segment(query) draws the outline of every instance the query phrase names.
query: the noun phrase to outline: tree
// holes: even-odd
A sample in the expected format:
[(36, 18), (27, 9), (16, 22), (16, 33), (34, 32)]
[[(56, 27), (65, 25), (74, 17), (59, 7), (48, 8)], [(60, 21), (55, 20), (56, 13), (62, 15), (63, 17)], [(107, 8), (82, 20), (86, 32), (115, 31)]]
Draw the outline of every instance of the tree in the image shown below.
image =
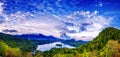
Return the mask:
[(20, 53), (22, 53), (20, 49), (18, 48), (9, 48), (8, 51), (8, 57), (21, 57), (22, 54)]
[(43, 57), (43, 56), (41, 51), (36, 51), (34, 57)]
[(0, 41), (0, 56), (7, 56), (8, 54), (7, 53), (9, 46), (7, 44), (2, 41)]

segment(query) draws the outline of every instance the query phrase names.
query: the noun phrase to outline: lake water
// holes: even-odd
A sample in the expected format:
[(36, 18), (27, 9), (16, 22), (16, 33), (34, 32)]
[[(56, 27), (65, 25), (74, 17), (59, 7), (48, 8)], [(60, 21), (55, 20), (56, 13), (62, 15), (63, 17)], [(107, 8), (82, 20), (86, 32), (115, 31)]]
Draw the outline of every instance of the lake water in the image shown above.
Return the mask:
[[(43, 51), (47, 51), (51, 49), (52, 48), (56, 48), (54, 47), (59, 48), (75, 48), (75, 47), (65, 44), (64, 44), (61, 42), (55, 42), (51, 43), (42, 45), (38, 45), (37, 50)], [(63, 46), (56, 46), (56, 44), (59, 44)]]

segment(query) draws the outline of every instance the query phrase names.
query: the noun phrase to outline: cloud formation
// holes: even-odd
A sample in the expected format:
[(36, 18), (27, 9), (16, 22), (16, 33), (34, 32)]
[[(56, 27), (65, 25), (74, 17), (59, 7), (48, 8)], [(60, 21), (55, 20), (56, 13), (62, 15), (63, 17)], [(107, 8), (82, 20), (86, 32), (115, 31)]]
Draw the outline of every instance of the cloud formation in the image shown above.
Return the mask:
[[(32, 4), (32, 5), (37, 7), (39, 9), (43, 9), (43, 12), (34, 11), (34, 13), (32, 13), (28, 11), (29, 12), (18, 11), (14, 13), (8, 14), (3, 13), (3, 9), (2, 5), (4, 5), (4, 3), (0, 3), (0, 32), (2, 32), (6, 33), (6, 32), (4, 32), (7, 28), (7, 31), (10, 31), (10, 32), (7, 32), (8, 34), (26, 34), (35, 33), (39, 33), (43, 34), (47, 36), (51, 35), (55, 37), (57, 37), (63, 39), (71, 39), (82, 40), (86, 40), (86, 41), (94, 39), (99, 33), (101, 31), (105, 28), (111, 25), (110, 24), (110, 23), (112, 19), (112, 17), (101, 15), (100, 16), (99, 11), (85, 11), (79, 10), (75, 11), (71, 11), (71, 13), (66, 12), (68, 14), (52, 14), (54, 13), (56, 9), (53, 7), (49, 7), (48, 8), (49, 4), (46, 9), (44, 3), (41, 5), (36, 4)], [(60, 10), (59, 12), (65, 12), (65, 10), (65, 9), (60, 8), (56, 8)], [(60, 4), (56, 2), (57, 6), (60, 7), (62, 6)], [(13, 30), (18, 32), (11, 33), (11, 31), (12, 30)], [(51, 13), (47, 12), (50, 10), (53, 12)], [(102, 3), (100, 3), (100, 6), (102, 6)], [(21, 6), (20, 4), (19, 6)], [(38, 7), (39, 6), (41, 7)]]
[[(70, 39), (83, 40), (91, 40), (96, 37), (101, 30), (108, 26), (109, 26), (110, 22), (111, 19), (107, 17), (101, 15), (97, 15), (97, 11), (95, 11), (91, 13), (88, 11), (77, 11), (73, 13), (72, 14), (59, 16), (51, 14), (45, 15), (38, 14), (36, 15), (37, 14), (32, 14), (28, 12), (28, 13), (17, 12), (17, 13), (9, 15), (10, 16), (4, 16), (4, 17), (6, 21), (4, 23), (0, 24), (1, 28), (0, 26), (0, 32), (1, 32), (6, 29), (11, 30), (15, 30), (18, 32), (10, 33), (11, 34), (19, 34), (36, 33), (40, 33), (48, 36), (49, 35), (50, 35), (63, 39), (62, 37), (60, 36), (64, 36), (64, 35), (69, 37), (69, 38)], [(68, 38), (64, 38), (65, 39), (68, 39)]]
[(112, 17), (107, 17), (100, 15), (99, 16), (97, 12), (99, 11), (95, 11), (91, 13), (88, 11), (86, 12), (82, 11), (79, 11), (75, 12), (72, 14), (68, 16), (67, 17), (65, 21), (63, 22), (66, 22), (70, 24), (73, 24), (71, 25), (66, 25), (66, 27), (68, 30), (72, 30), (77, 32), (73, 33), (66, 32), (66, 34), (72, 38), (75, 38), (77, 40), (91, 40), (96, 37), (99, 33), (101, 31), (105, 28), (109, 26), (110, 26), (110, 22), (112, 19)]
[(1, 3), (0, 1), (0, 15), (2, 13), (3, 9), (3, 7), (2, 7), (4, 3)]

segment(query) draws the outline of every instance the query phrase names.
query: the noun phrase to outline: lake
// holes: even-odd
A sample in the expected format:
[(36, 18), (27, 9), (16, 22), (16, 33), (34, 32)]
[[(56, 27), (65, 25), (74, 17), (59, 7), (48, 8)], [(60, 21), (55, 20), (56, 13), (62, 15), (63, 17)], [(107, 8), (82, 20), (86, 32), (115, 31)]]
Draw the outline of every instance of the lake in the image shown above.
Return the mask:
[(65, 44), (61, 42), (55, 42), (51, 43), (42, 45), (38, 45), (37, 48), (37, 50), (44, 51), (48, 51), (52, 48), (74, 48), (76, 47)]

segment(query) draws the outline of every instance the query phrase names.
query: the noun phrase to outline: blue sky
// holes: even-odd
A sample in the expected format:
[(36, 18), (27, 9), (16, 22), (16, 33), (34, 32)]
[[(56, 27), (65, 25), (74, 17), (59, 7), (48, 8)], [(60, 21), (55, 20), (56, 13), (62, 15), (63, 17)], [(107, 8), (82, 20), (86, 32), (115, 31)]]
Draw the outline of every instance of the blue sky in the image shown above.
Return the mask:
[[(55, 37), (57, 37), (63, 39), (68, 39), (85, 40), (91, 40), (95, 38), (99, 33), (101, 31), (105, 28), (111, 26), (120, 29), (120, 24), (119, 26), (120, 20), (120, 1), (118, 0), (35, 0), (0, 0), (0, 32), (11, 34), (20, 34), (35, 33), (39, 33), (43, 34), (47, 36), (51, 35)], [(5, 32), (6, 31), (8, 32)]]

